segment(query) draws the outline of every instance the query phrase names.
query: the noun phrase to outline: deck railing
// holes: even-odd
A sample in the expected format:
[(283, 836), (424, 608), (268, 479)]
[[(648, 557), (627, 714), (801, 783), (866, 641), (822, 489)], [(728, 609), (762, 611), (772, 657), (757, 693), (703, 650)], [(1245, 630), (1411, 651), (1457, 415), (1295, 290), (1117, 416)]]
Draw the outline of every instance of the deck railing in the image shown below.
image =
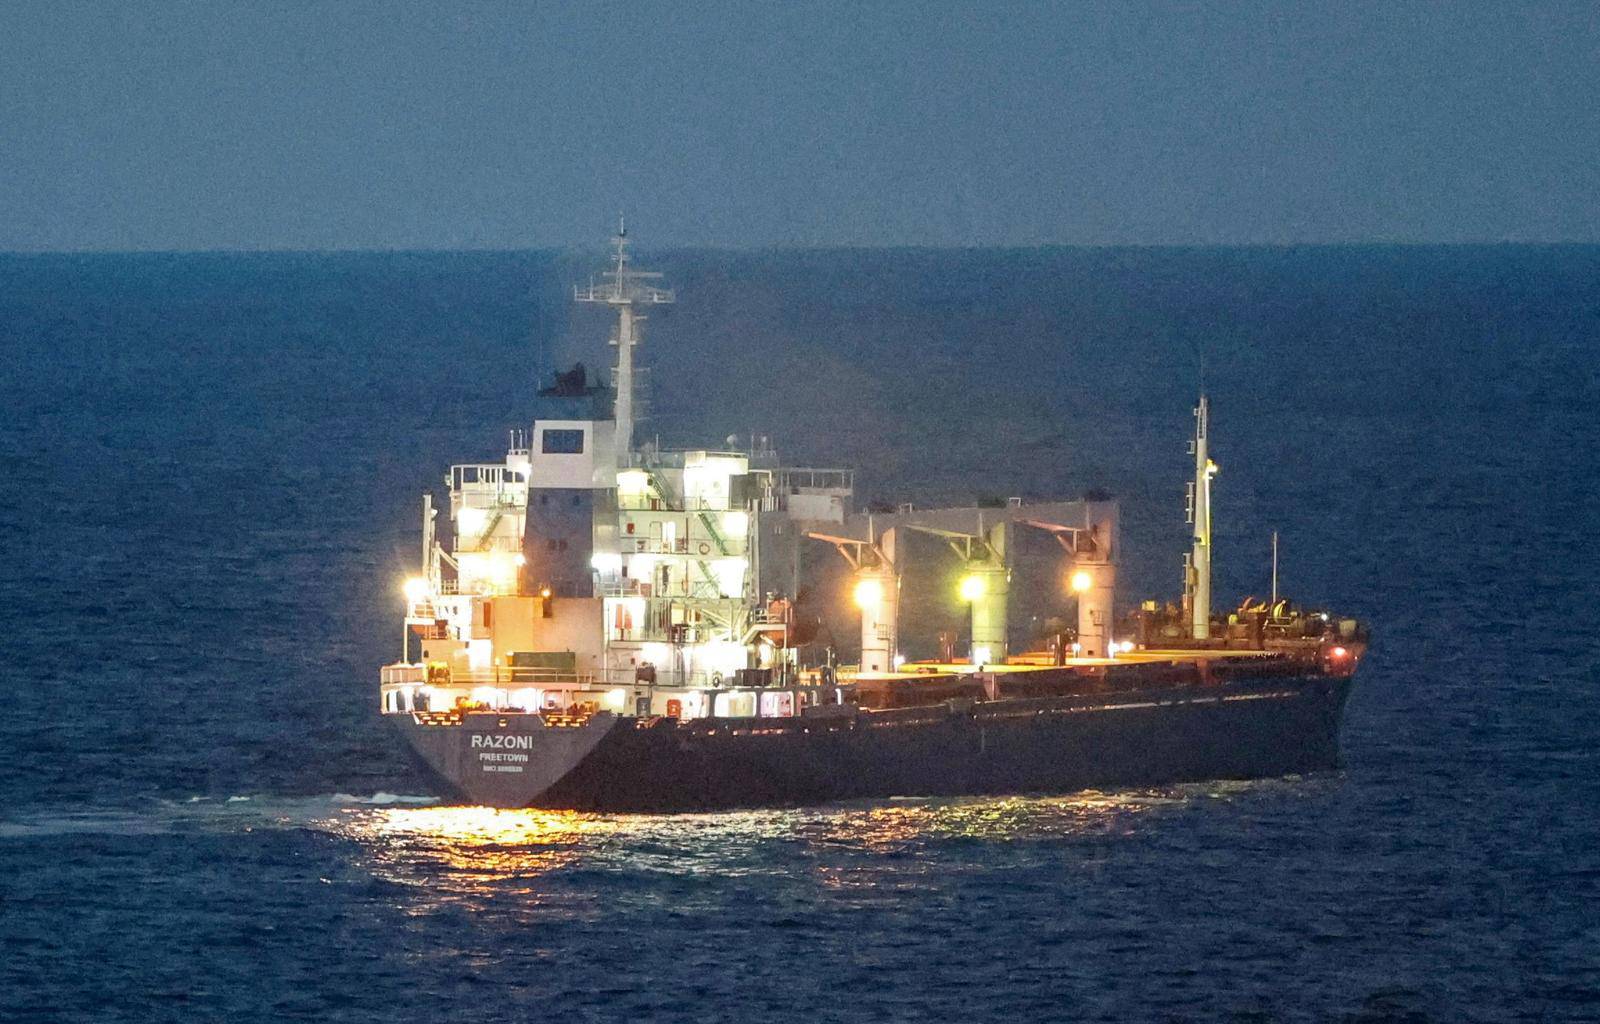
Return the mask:
[(426, 681), (426, 670), (424, 665), (398, 663), (382, 666), (380, 670), (380, 681), (382, 685), (421, 683)]
[[(592, 672), (579, 672), (567, 669), (531, 666), (495, 666), (490, 668), (465, 671), (452, 671), (447, 680), (442, 677), (431, 681), (438, 685), (459, 688), (486, 686), (501, 687), (555, 689), (584, 689), (597, 687), (597, 675)], [(429, 683), (426, 664), (409, 664), (397, 663), (380, 667), (380, 680), (382, 685)]]
[(617, 499), (618, 510), (629, 511), (658, 511), (662, 512), (705, 511), (728, 511), (736, 509), (725, 496), (712, 499), (699, 497), (670, 500), (652, 495), (628, 494), (618, 494)]
[(748, 550), (748, 541), (743, 539), (721, 539), (709, 536), (701, 538), (677, 538), (670, 542), (661, 539), (634, 536), (622, 538), (620, 545), (623, 554), (697, 555), (701, 557), (714, 558), (745, 555)]

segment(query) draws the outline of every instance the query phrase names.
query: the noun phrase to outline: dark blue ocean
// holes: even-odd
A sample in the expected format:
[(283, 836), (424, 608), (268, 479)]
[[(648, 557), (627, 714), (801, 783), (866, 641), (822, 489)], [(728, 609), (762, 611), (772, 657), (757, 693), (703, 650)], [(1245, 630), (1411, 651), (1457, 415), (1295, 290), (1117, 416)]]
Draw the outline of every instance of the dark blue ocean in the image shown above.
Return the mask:
[(1202, 377), (1213, 402), (1219, 604), (1266, 590), (1270, 531), (1282, 534), (1284, 591), (1370, 621), (1377, 636), (1347, 713), (1343, 769), (1327, 775), (1139, 791), (871, 803), (679, 817), (606, 817), (446, 808), (408, 766), (376, 715), (375, 670), (398, 649), (398, 583), (417, 559), (418, 497), (450, 464), (497, 457), (528, 412), (535, 374), (579, 358), (603, 366), (607, 323), (565, 301), (600, 254), (0, 256), (0, 675), (0, 1019), (7, 1021), (855, 1021), (1582, 1021), (1600, 1016), (1600, 247), (646, 252), (681, 295), (650, 321), (651, 416), (643, 432), (680, 445), (762, 433), (798, 463), (857, 466), (863, 500), (932, 502), (1109, 491), (1124, 501), (1122, 596), (1173, 595), (1179, 587), (1189, 410)]

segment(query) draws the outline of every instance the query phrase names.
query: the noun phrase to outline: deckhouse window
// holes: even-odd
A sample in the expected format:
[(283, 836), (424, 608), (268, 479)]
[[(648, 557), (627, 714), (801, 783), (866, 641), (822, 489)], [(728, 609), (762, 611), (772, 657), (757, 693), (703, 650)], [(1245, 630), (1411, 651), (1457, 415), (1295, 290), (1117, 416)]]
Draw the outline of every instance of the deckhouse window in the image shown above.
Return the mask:
[(584, 434), (583, 430), (565, 429), (546, 429), (542, 435), (542, 451), (546, 454), (581, 454), (584, 449)]

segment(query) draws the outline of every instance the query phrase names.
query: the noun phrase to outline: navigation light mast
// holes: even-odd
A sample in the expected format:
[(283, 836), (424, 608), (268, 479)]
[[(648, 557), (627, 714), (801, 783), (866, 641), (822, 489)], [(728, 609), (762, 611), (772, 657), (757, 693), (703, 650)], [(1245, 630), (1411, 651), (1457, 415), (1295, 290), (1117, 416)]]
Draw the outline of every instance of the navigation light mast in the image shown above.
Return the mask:
[(1211, 481), (1218, 471), (1218, 466), (1208, 457), (1208, 400), (1203, 393), (1195, 410), (1196, 428), (1191, 450), (1195, 457), (1195, 477), (1189, 488), (1189, 519), (1193, 526), (1192, 550), (1189, 556), (1186, 577), (1186, 603), (1190, 611), (1192, 635), (1197, 641), (1209, 638), (1211, 598), (1211, 550), (1212, 528), (1211, 503)]
[(662, 274), (635, 270), (630, 267), (625, 222), (620, 216), (611, 269), (601, 275), (605, 280), (598, 284), (592, 280), (587, 286), (574, 286), (574, 298), (576, 302), (605, 304), (616, 309), (619, 318), (617, 330), (611, 342), (618, 349), (614, 381), (616, 391), (615, 410), (615, 447), (618, 467), (627, 465), (631, 455), (636, 403), (633, 348), (640, 342), (640, 323), (646, 318), (634, 307), (671, 304), (675, 301), (674, 292), (647, 283), (661, 278)]

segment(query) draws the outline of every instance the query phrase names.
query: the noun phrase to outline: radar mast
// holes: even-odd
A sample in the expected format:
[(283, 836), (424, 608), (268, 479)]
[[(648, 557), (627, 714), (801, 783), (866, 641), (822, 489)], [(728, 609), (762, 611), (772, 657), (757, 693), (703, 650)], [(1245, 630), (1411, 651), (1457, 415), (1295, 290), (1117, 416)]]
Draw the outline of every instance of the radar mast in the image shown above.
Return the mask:
[(1195, 458), (1195, 476), (1189, 487), (1189, 520), (1193, 526), (1191, 551), (1186, 561), (1186, 604), (1190, 613), (1192, 637), (1197, 640), (1208, 639), (1210, 634), (1212, 517), (1211, 510), (1211, 481), (1218, 471), (1217, 465), (1208, 456), (1208, 427), (1209, 409), (1207, 396), (1203, 392), (1195, 409), (1196, 431), (1189, 447)]
[(616, 460), (619, 467), (628, 465), (632, 449), (636, 396), (633, 349), (641, 339), (640, 323), (646, 318), (635, 307), (671, 304), (675, 301), (674, 291), (657, 287), (650, 283), (661, 278), (662, 274), (633, 269), (630, 265), (625, 220), (620, 214), (611, 269), (602, 273), (599, 284), (592, 279), (587, 286), (574, 286), (574, 298), (576, 302), (603, 304), (613, 307), (618, 313), (618, 325), (610, 343), (618, 348), (614, 379), (616, 392), (615, 407), (615, 438)]

